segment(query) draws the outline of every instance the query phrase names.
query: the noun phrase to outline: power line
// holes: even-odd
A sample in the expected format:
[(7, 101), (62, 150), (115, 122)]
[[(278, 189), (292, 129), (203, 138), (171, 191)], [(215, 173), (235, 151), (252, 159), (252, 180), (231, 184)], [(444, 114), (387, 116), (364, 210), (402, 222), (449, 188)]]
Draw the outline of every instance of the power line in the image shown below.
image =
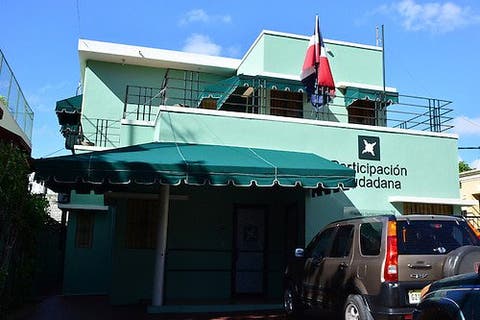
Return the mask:
[(467, 150), (476, 149), (480, 149), (480, 146), (476, 146), (474, 147), (458, 147), (459, 150)]
[(473, 125), (480, 127), (480, 124), (477, 123), (468, 118), (469, 117), (462, 116), (461, 118), (465, 121)]
[(64, 147), (61, 148), (55, 151), (44, 156), (45, 157), (49, 157), (59, 152), (64, 150)]

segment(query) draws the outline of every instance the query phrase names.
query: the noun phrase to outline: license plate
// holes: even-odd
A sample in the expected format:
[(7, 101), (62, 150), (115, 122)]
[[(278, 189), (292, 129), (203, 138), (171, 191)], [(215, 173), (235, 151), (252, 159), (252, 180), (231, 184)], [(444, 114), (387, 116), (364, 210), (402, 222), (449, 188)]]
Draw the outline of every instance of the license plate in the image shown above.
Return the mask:
[(421, 291), (419, 290), (411, 290), (408, 292), (409, 302), (411, 304), (418, 304), (420, 301), (421, 295)]

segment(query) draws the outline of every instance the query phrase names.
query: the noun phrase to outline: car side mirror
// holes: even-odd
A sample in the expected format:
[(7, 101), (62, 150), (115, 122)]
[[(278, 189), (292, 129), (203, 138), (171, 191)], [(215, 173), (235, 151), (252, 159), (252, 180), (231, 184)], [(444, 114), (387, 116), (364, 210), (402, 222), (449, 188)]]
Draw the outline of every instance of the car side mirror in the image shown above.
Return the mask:
[(295, 251), (295, 257), (299, 258), (303, 258), (304, 256), (304, 249), (302, 248), (296, 248)]

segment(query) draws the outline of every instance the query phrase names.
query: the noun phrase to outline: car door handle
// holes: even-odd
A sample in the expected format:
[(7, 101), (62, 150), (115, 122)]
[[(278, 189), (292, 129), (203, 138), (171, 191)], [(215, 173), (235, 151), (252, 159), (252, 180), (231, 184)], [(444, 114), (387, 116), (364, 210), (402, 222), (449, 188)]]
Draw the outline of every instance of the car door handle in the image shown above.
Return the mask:
[(412, 269), (431, 269), (432, 267), (432, 265), (428, 264), (408, 264), (407, 266)]
[(348, 264), (344, 262), (342, 262), (341, 264), (340, 262), (339, 268), (343, 270), (344, 269), (348, 268)]
[(316, 267), (320, 266), (323, 262), (324, 261), (324, 257), (318, 256), (320, 257), (313, 257), (311, 261), (312, 265), (314, 265)]

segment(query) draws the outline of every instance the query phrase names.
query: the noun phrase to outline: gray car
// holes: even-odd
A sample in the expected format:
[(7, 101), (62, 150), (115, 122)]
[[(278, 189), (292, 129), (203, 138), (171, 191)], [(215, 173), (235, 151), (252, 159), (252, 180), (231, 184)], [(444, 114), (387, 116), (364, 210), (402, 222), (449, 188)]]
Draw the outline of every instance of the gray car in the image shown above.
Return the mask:
[(480, 242), (471, 226), (461, 217), (438, 215), (407, 215), (403, 216), (385, 215), (384, 216), (364, 217), (338, 221), (331, 223), (315, 236), (305, 249), (299, 247), (295, 251), (295, 257), (285, 271), (284, 309), (290, 318), (302, 318), (303, 311), (307, 309), (320, 309), (340, 312), (345, 320), (358, 319), (411, 319), (414, 308), (420, 300), (420, 290), (428, 284), (446, 276), (473, 271), (480, 261)]

